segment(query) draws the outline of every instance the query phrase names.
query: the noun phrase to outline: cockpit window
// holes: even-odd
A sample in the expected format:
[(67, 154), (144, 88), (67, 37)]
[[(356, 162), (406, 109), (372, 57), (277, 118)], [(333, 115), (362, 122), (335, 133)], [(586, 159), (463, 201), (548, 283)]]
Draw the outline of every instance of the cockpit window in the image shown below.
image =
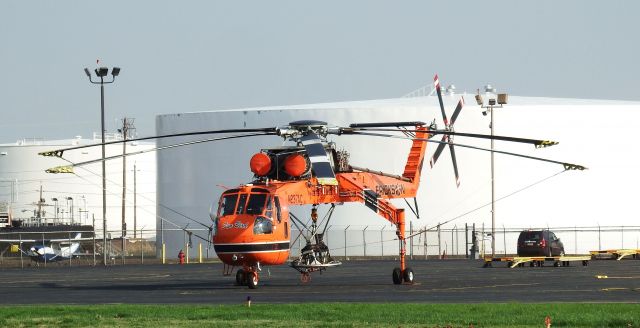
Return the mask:
[(273, 211), (272, 198), (270, 195), (267, 199), (266, 207), (265, 216), (269, 218), (273, 218)]
[(265, 201), (267, 197), (267, 194), (250, 194), (249, 200), (247, 205), (246, 214), (250, 214), (254, 215), (258, 214), (262, 214), (263, 211), (265, 206)]
[(241, 194), (235, 214), (242, 214), (244, 213), (247, 197), (249, 195), (245, 194)]
[(226, 194), (228, 195), (224, 195), (220, 204), (219, 211), (220, 212), (218, 216), (219, 217), (233, 214), (235, 209), (238, 196), (237, 194)]

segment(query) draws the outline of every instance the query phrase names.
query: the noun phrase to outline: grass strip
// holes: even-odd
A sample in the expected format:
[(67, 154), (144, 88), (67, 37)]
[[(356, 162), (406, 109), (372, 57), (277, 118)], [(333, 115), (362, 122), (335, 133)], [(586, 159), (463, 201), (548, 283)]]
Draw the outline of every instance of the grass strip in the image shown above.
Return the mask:
[(254, 304), (250, 307), (243, 305), (131, 305), (127, 304), (105, 305), (63, 305), (7, 306), (0, 308), (0, 326), (5, 327), (231, 327), (432, 327), (545, 327), (545, 317), (550, 316), (553, 327), (640, 327), (640, 304), (621, 304), (561, 303), (539, 304), (508, 303), (456, 304), (374, 303), (307, 303), (303, 304)]

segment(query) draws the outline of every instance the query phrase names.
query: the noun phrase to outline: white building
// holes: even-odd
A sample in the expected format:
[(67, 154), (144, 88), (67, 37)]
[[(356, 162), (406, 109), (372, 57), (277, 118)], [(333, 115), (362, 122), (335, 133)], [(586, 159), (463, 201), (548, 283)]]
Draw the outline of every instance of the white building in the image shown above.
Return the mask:
[[(635, 144), (635, 134), (640, 128), (640, 102), (520, 97), (511, 97), (504, 108), (495, 109), (494, 134), (559, 141), (559, 145), (538, 149), (533, 146), (496, 141), (495, 149), (588, 166), (586, 171), (565, 171), (561, 165), (495, 154), (496, 228), (628, 226), (638, 226), (637, 193), (632, 191), (640, 184), (639, 153)], [(222, 186), (232, 187), (252, 180), (248, 159), (262, 148), (280, 145), (283, 139), (272, 136), (238, 139), (194, 145), (158, 152), (158, 202), (210, 226), (209, 211), (222, 192)], [(317, 104), (294, 106), (279, 106), (160, 115), (156, 119), (157, 134), (163, 134), (231, 128), (252, 128), (282, 126), (296, 120), (307, 119), (326, 121), (331, 125), (346, 126), (355, 122), (411, 121), (437, 122), (443, 128), (437, 96)], [(445, 149), (434, 169), (424, 165), (418, 200), (421, 216), (419, 220), (408, 210), (407, 217), (416, 227), (429, 226), (449, 221), (444, 227), (462, 226), (473, 223), (491, 230), (491, 181), (489, 153), (457, 147), (456, 152), (461, 179), (461, 186), (456, 189), (449, 151)], [(339, 148), (348, 150), (351, 155), (350, 162), (354, 165), (401, 175), (410, 145), (409, 141), (359, 136), (330, 136)], [(336, 210), (332, 224), (337, 229), (347, 226), (390, 226), (361, 204), (345, 204)], [(464, 95), (466, 103), (455, 125), (455, 131), (490, 134), (489, 116), (483, 116), (472, 95)], [(577, 241), (573, 234), (560, 234), (569, 253), (581, 253), (600, 247), (593, 239)], [(637, 247), (639, 233), (625, 233), (622, 243), (618, 235), (611, 235), (601, 241), (603, 248)], [(169, 218), (178, 225), (201, 228), (196, 224), (158, 206), (159, 216)], [(180, 248), (184, 240), (183, 234), (164, 234), (169, 252)], [(490, 141), (455, 137), (456, 143), (490, 148)], [(444, 96), (445, 108), (450, 117), (461, 94)], [(160, 146), (203, 137), (159, 140)], [(515, 252), (515, 241), (509, 240), (508, 252)], [(426, 155), (430, 158), (437, 145), (432, 143)], [(301, 209), (295, 214), (307, 218), (307, 213)], [(405, 207), (405, 203), (399, 199), (395, 204)], [(503, 249), (501, 240), (498, 249)]]
[[(83, 139), (79, 137), (66, 140), (32, 140), (22, 139), (14, 143), (0, 144), (0, 200), (10, 203), (14, 219), (23, 219), (25, 224), (29, 224), (29, 218), (36, 217), (41, 188), (43, 205), (41, 216), (48, 225), (57, 223), (91, 225), (95, 215), (95, 226), (100, 236), (102, 232), (102, 179), (100, 162), (74, 168), (74, 174), (63, 173), (57, 174), (46, 173), (45, 170), (53, 167), (67, 165), (101, 158), (100, 136), (95, 134), (93, 139)], [(144, 237), (155, 237), (156, 210), (155, 195), (156, 166), (154, 152), (127, 157), (126, 210), (125, 215), (129, 237), (133, 237), (134, 222), (134, 188), (136, 193), (137, 208), (135, 225), (138, 231), (144, 228), (147, 232)], [(106, 169), (107, 183), (107, 228), (113, 237), (120, 237), (122, 224), (122, 199), (123, 165), (121, 158), (107, 161)], [(97, 144), (97, 146), (64, 152), (63, 159), (39, 156), (37, 153), (89, 144)], [(142, 143), (128, 142), (126, 152), (135, 152), (155, 148), (155, 143)], [(107, 145), (106, 156), (122, 154), (123, 144)], [(107, 141), (121, 140), (121, 135), (107, 135)], [(134, 187), (134, 164), (136, 168), (136, 182)]]

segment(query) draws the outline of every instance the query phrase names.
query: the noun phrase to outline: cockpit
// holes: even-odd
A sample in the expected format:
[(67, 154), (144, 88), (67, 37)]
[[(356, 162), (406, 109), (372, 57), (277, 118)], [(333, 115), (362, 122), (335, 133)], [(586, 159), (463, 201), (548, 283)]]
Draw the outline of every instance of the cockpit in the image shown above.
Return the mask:
[(231, 189), (224, 192), (220, 199), (217, 215), (214, 221), (217, 228), (220, 218), (231, 215), (256, 215), (253, 230), (254, 234), (271, 234), (273, 231), (274, 219), (280, 224), (282, 214), (278, 197), (271, 195), (267, 189), (255, 187), (250, 190), (244, 189)]

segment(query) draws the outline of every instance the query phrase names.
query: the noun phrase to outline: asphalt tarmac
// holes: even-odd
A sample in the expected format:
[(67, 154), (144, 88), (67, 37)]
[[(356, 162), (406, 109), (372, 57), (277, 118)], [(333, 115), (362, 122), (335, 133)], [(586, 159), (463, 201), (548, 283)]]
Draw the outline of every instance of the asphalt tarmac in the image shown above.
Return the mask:
[(350, 302), (417, 302), (440, 303), (517, 302), (640, 302), (640, 260), (613, 261), (609, 260), (591, 261), (589, 266), (583, 266), (578, 262), (569, 267), (536, 267), (506, 268), (504, 263), (497, 263), (491, 268), (482, 268), (482, 261), (454, 260), (415, 260), (409, 262), (417, 277), (414, 285), (393, 285), (392, 270), (397, 265), (396, 261), (370, 261), (350, 261), (320, 274), (314, 272), (310, 283), (302, 283), (298, 272), (286, 266), (263, 268), (258, 288), (254, 290), (235, 285), (235, 276), (222, 276), (223, 264), (155, 265), (136, 265), (101, 267), (78, 267), (58, 266), (0, 269), (0, 304), (93, 304), (116, 303), (173, 303), (226, 304), (241, 303), (250, 295), (253, 303)]

